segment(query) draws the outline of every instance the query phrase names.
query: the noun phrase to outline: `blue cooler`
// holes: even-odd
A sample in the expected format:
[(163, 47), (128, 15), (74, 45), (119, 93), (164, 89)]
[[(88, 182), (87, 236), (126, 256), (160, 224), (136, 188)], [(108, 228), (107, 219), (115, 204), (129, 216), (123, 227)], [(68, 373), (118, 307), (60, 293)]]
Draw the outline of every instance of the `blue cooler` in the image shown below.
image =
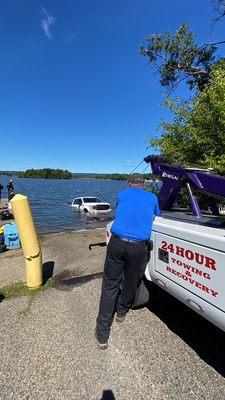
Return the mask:
[(5, 244), (7, 247), (8, 248), (14, 248), (20, 246), (20, 242), (19, 237), (18, 230), (15, 222), (11, 222), (13, 223), (5, 224), (4, 227), (4, 236)]

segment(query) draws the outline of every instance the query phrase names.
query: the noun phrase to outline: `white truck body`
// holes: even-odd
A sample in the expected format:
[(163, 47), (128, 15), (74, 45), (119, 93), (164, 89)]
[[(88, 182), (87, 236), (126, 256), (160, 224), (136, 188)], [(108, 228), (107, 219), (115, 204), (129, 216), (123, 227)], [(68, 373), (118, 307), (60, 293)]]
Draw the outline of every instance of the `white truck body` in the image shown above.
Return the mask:
[[(225, 228), (224, 226), (225, 220), (221, 223), (221, 219), (210, 216), (203, 217), (201, 221), (194, 217), (182, 216), (180, 217), (166, 212), (154, 220), (151, 238), (153, 242), (153, 250), (145, 272), (146, 279), (153, 282), (220, 328), (225, 332)], [(109, 224), (107, 229), (110, 230), (112, 224)]]
[(181, 221), (174, 219), (167, 219), (162, 216), (155, 219), (152, 232), (153, 249), (150, 260), (146, 269), (146, 278), (155, 283), (223, 330), (225, 331), (225, 229), (206, 226), (196, 223)]

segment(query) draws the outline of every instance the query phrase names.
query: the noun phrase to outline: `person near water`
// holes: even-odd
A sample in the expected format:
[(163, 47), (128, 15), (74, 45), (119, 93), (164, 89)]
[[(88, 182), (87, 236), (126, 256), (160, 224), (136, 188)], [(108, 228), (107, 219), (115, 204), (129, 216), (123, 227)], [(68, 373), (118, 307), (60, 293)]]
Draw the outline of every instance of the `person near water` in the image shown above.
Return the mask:
[(1, 202), (2, 196), (1, 192), (3, 188), (3, 186), (0, 182), (0, 204)]
[[(116, 310), (116, 322), (123, 322), (127, 313), (133, 302), (137, 289), (143, 278), (145, 270), (150, 254), (150, 247), (149, 243), (154, 216), (160, 215), (160, 211), (157, 196), (150, 192), (144, 189), (144, 179), (142, 174), (132, 174), (129, 180), (130, 188), (119, 192), (115, 219), (111, 229), (112, 234), (108, 245), (104, 269), (101, 296), (95, 331), (95, 335), (99, 347), (102, 349), (107, 349), (111, 325), (113, 321), (114, 313)], [(121, 284), (122, 282), (122, 289), (119, 295)]]
[(7, 184), (8, 194), (8, 201), (10, 201), (14, 196), (14, 189), (13, 182), (10, 178), (8, 185)]

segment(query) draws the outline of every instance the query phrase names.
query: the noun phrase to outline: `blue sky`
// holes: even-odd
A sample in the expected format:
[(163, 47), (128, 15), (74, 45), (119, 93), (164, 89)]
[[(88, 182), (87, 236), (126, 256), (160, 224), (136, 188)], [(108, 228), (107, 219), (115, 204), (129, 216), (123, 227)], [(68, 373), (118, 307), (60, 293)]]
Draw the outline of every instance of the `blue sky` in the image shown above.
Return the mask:
[(112, 1), (100, 0), (47, 0), (40, 2), (36, 0), (2, 0), (0, 19), (0, 46), (1, 54), (0, 73), (1, 79), (0, 102), (0, 145), (2, 150), (0, 157), (0, 170), (23, 170), (29, 168), (42, 168), (46, 167), (68, 169), (74, 172), (130, 172), (146, 154), (153, 152), (146, 149), (148, 136), (155, 133), (163, 115), (163, 111), (160, 105), (162, 101), (162, 91), (146, 59), (138, 55), (140, 44), (147, 34), (175, 31), (183, 22), (187, 22), (194, 31), (199, 42), (224, 39), (222, 22), (210, 33), (211, 4), (209, 0), (190, 0), (186, 2), (175, 0), (116, 0)]

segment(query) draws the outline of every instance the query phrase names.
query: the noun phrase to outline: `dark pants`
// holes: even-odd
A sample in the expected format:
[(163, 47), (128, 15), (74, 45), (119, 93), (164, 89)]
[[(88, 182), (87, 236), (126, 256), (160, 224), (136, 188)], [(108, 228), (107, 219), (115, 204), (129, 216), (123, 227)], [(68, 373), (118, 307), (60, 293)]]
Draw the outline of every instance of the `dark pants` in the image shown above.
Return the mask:
[(14, 196), (14, 192), (12, 191), (8, 191), (8, 201), (10, 201)]
[[(132, 304), (138, 287), (144, 275), (147, 262), (149, 258), (149, 248), (148, 244), (141, 243), (126, 242), (112, 236), (108, 245), (104, 269), (102, 286), (102, 290), (100, 302), (99, 313), (97, 319), (97, 334), (103, 339), (108, 340), (109, 335), (115, 309), (120, 316), (126, 314)], [(120, 293), (121, 281), (122, 283), (122, 289)]]

